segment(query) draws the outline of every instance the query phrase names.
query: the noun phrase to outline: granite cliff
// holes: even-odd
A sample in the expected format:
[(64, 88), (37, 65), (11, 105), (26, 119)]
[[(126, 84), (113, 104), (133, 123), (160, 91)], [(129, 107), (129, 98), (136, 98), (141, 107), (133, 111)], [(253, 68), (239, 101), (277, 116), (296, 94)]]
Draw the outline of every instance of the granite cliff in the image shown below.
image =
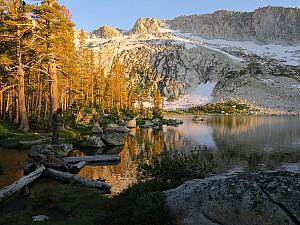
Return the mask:
[[(139, 83), (148, 82), (156, 83), (160, 91), (169, 100), (174, 100), (190, 93), (202, 84), (211, 83), (215, 84), (212, 94), (212, 101), (218, 102), (233, 99), (245, 103), (251, 104), (253, 108), (265, 113), (286, 114), (300, 114), (299, 102), (300, 98), (300, 45), (300, 10), (296, 8), (270, 7), (256, 9), (254, 12), (236, 12), (221, 10), (212, 14), (185, 16), (181, 16), (172, 20), (162, 21), (152, 18), (140, 18), (130, 31), (122, 32), (118, 29), (103, 27), (94, 31), (86, 41), (88, 47), (100, 53), (103, 66), (107, 72), (116, 58), (125, 65), (125, 72), (129, 78)], [(140, 71), (133, 74), (132, 71)]]
[(219, 39), (235, 41), (252, 41), (259, 44), (269, 44), (292, 45), (296, 45), (300, 44), (300, 10), (296, 8), (273, 7), (269, 6), (269, 7), (260, 8), (252, 12), (228, 11), (224, 10), (217, 11), (212, 14), (181, 16), (167, 22), (170, 26), (171, 29), (178, 30), (208, 39)]

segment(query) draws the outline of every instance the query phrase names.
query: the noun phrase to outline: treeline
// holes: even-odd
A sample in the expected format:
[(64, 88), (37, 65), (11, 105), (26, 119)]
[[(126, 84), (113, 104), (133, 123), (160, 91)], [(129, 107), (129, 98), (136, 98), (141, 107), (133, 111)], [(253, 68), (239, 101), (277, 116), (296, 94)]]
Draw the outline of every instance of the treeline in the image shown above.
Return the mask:
[[(28, 4), (20, 0), (0, 0), (0, 114), (2, 120), (9, 120), (19, 124), (19, 128), (28, 131), (30, 121), (40, 124), (48, 124), (49, 117), (58, 107), (62, 107), (64, 111), (64, 117), (77, 123), (83, 118), (81, 114), (92, 114), (98, 112), (112, 113), (118, 116), (131, 116), (139, 114), (146, 116), (147, 111), (141, 102), (151, 99), (154, 108), (154, 113), (159, 114), (164, 100), (153, 83), (145, 86), (135, 82), (134, 77), (139, 73), (150, 72), (138, 69), (142, 65), (137, 65), (125, 74), (124, 67), (116, 57), (109, 72), (105, 73), (101, 65), (101, 55), (86, 47), (84, 33), (81, 32), (77, 49), (74, 42), (74, 28), (69, 11), (63, 6), (59, 5), (56, 0), (44, 0), (37, 4)], [(136, 102), (140, 102), (138, 109), (136, 107)]]

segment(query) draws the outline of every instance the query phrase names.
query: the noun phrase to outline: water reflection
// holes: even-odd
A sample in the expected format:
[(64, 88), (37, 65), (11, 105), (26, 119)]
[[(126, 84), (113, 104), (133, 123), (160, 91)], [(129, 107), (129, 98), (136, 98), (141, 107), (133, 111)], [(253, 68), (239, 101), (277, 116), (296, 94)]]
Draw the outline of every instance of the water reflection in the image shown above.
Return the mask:
[[(152, 157), (164, 150), (164, 135), (162, 130), (150, 129), (134, 129), (126, 138), (125, 144), (122, 151), (118, 154), (121, 156), (121, 161), (118, 165), (108, 166), (93, 166), (91, 165), (85, 166), (79, 175), (89, 177), (93, 179), (103, 178), (112, 186), (111, 191), (113, 193), (118, 193), (137, 181), (136, 178), (136, 173), (138, 165), (138, 162), (142, 160), (147, 161), (151, 160)], [(111, 154), (110, 150), (104, 152), (104, 154)]]
[[(107, 183), (111, 184), (113, 193), (117, 193), (136, 181), (136, 171), (140, 160), (150, 161), (153, 156), (163, 151), (167, 151), (185, 156), (193, 151), (211, 151), (217, 164), (216, 173), (225, 173), (235, 171), (254, 171), (264, 169), (284, 168), (284, 169), (300, 171), (300, 117), (267, 116), (263, 117), (255, 116), (206, 116), (206, 121), (196, 123), (192, 120), (192, 116), (176, 116), (172, 118), (182, 119), (184, 123), (178, 127), (166, 126), (162, 129), (158, 130), (152, 129), (134, 129), (127, 137), (123, 149), (117, 148), (104, 151), (103, 154), (112, 154), (119, 153), (121, 157), (121, 164), (110, 166), (96, 166), (88, 165), (81, 171), (79, 175), (85, 176), (95, 179), (99, 178), (106, 179)], [(12, 150), (12, 155), (9, 155), (11, 150), (7, 150), (5, 156), (0, 150), (0, 161), (6, 160), (5, 162), (13, 164), (17, 163), (21, 157)], [(82, 151), (78, 153), (83, 155), (96, 153)], [(3, 188), (3, 181), (6, 177), (0, 176), (1, 185)], [(18, 169), (13, 173), (20, 173), (21, 164)]]
[[(89, 176), (93, 178), (103, 177), (107, 179), (108, 183), (112, 184), (113, 192), (117, 192), (128, 186), (136, 181), (135, 175), (139, 160), (148, 161), (159, 152), (166, 151), (182, 155), (190, 154), (193, 151), (200, 151), (209, 149), (214, 155), (217, 164), (216, 173), (224, 173), (236, 171), (254, 171), (262, 169), (268, 169), (283, 168), (296, 170), (300, 172), (300, 118), (296, 117), (266, 117), (232, 116), (207, 116), (207, 121), (195, 123), (190, 116), (176, 116), (168, 118), (179, 118), (185, 122), (178, 127), (166, 126), (162, 130), (144, 129), (139, 129), (135, 130), (135, 135), (127, 137), (126, 145), (121, 153), (122, 162), (118, 165), (105, 167), (87, 167), (82, 171), (82, 175)], [(207, 149), (202, 147), (207, 145)]]
[(1, 149), (0, 147), (0, 162), (2, 165), (4, 170), (4, 174), (0, 175), (0, 188), (4, 187), (9, 185), (19, 178), (23, 176), (23, 164), (28, 158), (27, 153), (28, 155), (28, 151), (26, 151), (22, 150), (22, 151), (12, 149), (6, 150), (8, 149)]

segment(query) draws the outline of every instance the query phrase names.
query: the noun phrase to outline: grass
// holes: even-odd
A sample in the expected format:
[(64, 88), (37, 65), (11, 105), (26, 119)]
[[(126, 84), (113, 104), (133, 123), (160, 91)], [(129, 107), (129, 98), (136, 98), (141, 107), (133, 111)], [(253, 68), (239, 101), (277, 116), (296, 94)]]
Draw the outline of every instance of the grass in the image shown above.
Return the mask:
[[(30, 148), (30, 145), (24, 145), (20, 146), (19, 143), (21, 141), (29, 141), (51, 137), (52, 132), (48, 132), (46, 128), (34, 123), (30, 123), (30, 130), (27, 132), (18, 129), (18, 125), (11, 122), (4, 121), (0, 121), (0, 146), (4, 148), (13, 149), (26, 148)], [(81, 126), (77, 125), (79, 126), (74, 126), (70, 127), (62, 128), (60, 137), (63, 139), (65, 143), (71, 143), (77, 146), (80, 142), (78, 140), (80, 136), (92, 134), (90, 126)]]
[(42, 223), (60, 225), (74, 224), (78, 225), (89, 224), (117, 225), (145, 224), (171, 224), (171, 215), (165, 206), (164, 201), (165, 196), (162, 192), (157, 190), (165, 189), (164, 184), (160, 184), (150, 181), (149, 183), (137, 184), (118, 195), (111, 198), (103, 196), (97, 191), (82, 187), (74, 187), (70, 185), (64, 185), (55, 189), (46, 189), (31, 197), (25, 198), (20, 192), (14, 195), (14, 197), (3, 201), (0, 206), (1, 213), (0, 220), (0, 224), (9, 224), (20, 225), (32, 223), (32, 216), (39, 215), (47, 215), (51, 220)]

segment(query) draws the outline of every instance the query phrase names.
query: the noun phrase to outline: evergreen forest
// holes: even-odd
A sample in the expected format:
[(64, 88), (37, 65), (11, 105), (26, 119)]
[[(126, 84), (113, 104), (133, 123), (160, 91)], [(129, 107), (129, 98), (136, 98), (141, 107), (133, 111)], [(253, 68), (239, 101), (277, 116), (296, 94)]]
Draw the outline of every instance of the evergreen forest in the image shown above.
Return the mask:
[[(71, 20), (71, 12), (64, 6), (59, 5), (56, 0), (49, 0), (29, 2), (18, 0), (0, 0), (0, 98), (0, 112), (1, 120), (13, 122), (22, 130), (28, 131), (30, 122), (48, 126), (50, 115), (59, 107), (63, 108), (64, 119), (69, 123), (82, 123), (85, 115), (99, 115), (103, 113), (109, 113), (116, 117), (131, 117), (136, 116), (149, 117), (153, 115), (160, 115), (164, 97), (158, 92), (155, 84), (142, 85), (134, 81), (135, 76), (146, 76), (150, 73), (156, 73), (151, 70), (142, 70), (140, 65), (125, 70), (124, 66), (115, 58), (108, 72), (103, 69), (101, 62), (101, 55), (86, 47), (85, 39), (87, 34), (82, 30), (79, 36), (79, 42), (76, 47), (74, 40), (75, 25)], [(151, 112), (143, 106), (143, 101), (150, 101), (153, 106)]]

